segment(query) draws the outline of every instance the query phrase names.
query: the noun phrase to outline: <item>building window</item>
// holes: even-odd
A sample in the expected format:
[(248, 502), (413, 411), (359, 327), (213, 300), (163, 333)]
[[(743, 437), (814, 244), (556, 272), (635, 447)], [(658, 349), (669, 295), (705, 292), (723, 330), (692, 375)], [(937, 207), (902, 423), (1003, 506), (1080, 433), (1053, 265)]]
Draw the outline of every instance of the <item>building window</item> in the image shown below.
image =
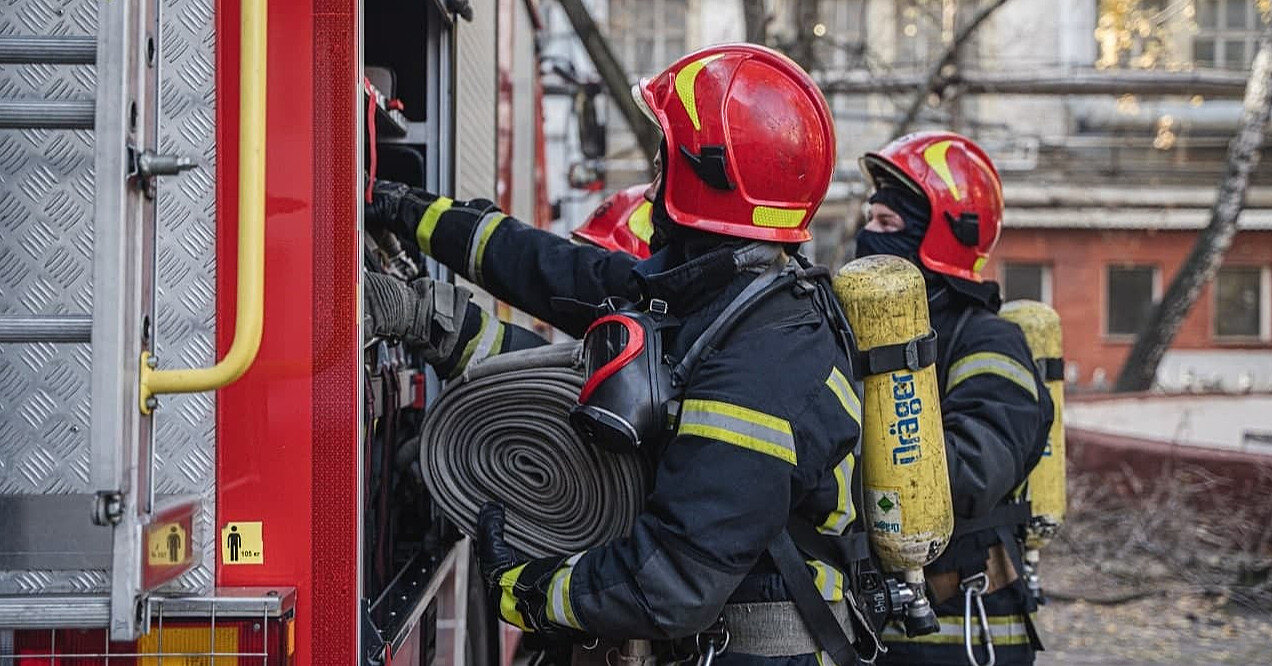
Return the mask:
[(609, 32), (611, 43), (617, 57), (625, 66), (632, 77), (652, 76), (686, 53), (686, 26), (687, 0), (611, 0), (609, 4)]
[(1215, 286), (1214, 334), (1219, 338), (1249, 338), (1267, 339), (1269, 335), (1269, 309), (1268, 304), (1269, 270), (1258, 267), (1223, 267), (1218, 271)]
[(1193, 61), (1196, 66), (1235, 70), (1247, 70), (1257, 49), (1260, 24), (1255, 3), (1248, 0), (1196, 0), (1196, 20), (1197, 30), (1193, 38)]
[(1048, 265), (1025, 263), (1006, 263), (1001, 273), (1001, 290), (1003, 301), (1008, 302), (1020, 299), (1028, 299), (1050, 304), (1052, 300), (1051, 269)]
[(1107, 268), (1106, 295), (1106, 333), (1110, 336), (1135, 336), (1147, 320), (1156, 299), (1158, 284), (1158, 272), (1155, 266), (1111, 266)]

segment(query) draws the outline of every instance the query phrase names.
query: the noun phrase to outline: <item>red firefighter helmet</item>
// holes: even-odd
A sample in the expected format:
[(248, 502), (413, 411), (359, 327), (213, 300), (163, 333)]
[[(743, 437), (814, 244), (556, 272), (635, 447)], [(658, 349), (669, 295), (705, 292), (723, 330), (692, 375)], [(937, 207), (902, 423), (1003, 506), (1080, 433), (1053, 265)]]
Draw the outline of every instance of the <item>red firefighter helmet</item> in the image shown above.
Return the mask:
[(730, 44), (706, 48), (682, 57), (653, 79), (642, 79), (632, 91), (639, 105), (660, 126), (667, 145), (663, 175), (664, 199), (669, 217), (680, 225), (713, 233), (773, 242), (803, 242), (810, 238), (807, 227), (826, 194), (835, 164), (836, 143), (832, 118), (826, 100), (806, 72), (788, 58), (768, 48), (751, 44)]
[(572, 232), (576, 239), (610, 250), (626, 252), (642, 259), (650, 257), (649, 240), (653, 231), (650, 215), (652, 204), (643, 197), (649, 185), (638, 185), (616, 192), (606, 199), (588, 218), (584, 223)]
[(897, 139), (877, 152), (868, 153), (861, 159), (862, 171), (873, 186), (878, 187), (878, 178), (890, 176), (923, 194), (930, 204), (931, 217), (919, 250), (919, 259), (930, 270), (977, 282), (983, 281), (980, 272), (1000, 236), (1004, 207), (1001, 180), (991, 160), (979, 146), (969, 139), (951, 132), (934, 131), (913, 133)]

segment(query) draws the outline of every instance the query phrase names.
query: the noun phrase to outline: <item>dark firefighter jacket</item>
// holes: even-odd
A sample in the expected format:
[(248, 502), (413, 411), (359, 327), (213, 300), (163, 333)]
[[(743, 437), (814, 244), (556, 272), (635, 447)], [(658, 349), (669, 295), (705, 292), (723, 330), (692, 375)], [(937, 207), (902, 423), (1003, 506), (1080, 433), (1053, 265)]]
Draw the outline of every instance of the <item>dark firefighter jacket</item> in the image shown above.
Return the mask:
[(547, 341), (532, 331), (501, 320), (476, 304), (470, 301), (466, 305), (458, 339), (454, 349), (448, 357), (433, 364), (439, 375), (446, 378), (454, 378), (463, 373), (471, 363), (504, 353), (546, 345)]
[[(996, 295), (986, 296), (952, 287), (939, 278), (930, 278), (929, 304), (933, 327), (938, 334), (938, 376), (956, 525), (961, 520), (983, 516), (1012, 497), (1042, 455), (1054, 411), (1049, 394), (1036, 371), (1026, 340), (1017, 326), (995, 315), (999, 304)], [(942, 628), (940, 634), (908, 640), (894, 628), (884, 634), (890, 650), (880, 663), (966, 663), (962, 640), (963, 598), (957, 596), (935, 606)], [(992, 622), (999, 663), (1032, 663), (1024, 616), (1037, 606), (1020, 579), (1016, 584), (984, 598)], [(991, 545), (1001, 542), (998, 533), (982, 532), (956, 537), (939, 559), (927, 568), (929, 572), (957, 570), (960, 561), (984, 561)]]
[[(846, 353), (838, 346), (832, 326), (808, 296), (784, 290), (767, 299), (739, 324), (719, 351), (703, 360), (686, 384), (676, 426), (655, 454), (655, 484), (630, 536), (570, 557), (554, 577), (548, 595), (548, 619), (605, 638), (679, 638), (710, 626), (729, 598), (770, 596), (776, 591), (765, 549), (795, 511), (826, 532), (843, 533), (858, 515), (851, 498), (860, 405)], [(611, 295), (637, 300), (649, 294), (666, 300), (682, 324), (668, 351), (680, 356), (723, 308), (764, 268), (735, 259), (734, 248), (725, 247), (685, 261), (671, 247), (640, 264), (631, 256), (573, 244), (496, 212), (480, 215), (485, 205), (441, 200), (426, 213), (416, 236), (423, 250), (503, 300), (578, 337), (594, 318), (592, 305)], [(808, 569), (827, 599), (841, 600), (845, 584), (840, 572), (813, 561)]]

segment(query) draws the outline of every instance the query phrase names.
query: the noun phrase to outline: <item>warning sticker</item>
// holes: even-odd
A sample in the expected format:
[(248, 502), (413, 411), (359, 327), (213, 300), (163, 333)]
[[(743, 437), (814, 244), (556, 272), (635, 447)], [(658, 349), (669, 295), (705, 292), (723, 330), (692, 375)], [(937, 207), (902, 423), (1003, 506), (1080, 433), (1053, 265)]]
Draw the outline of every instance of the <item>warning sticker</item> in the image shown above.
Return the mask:
[(227, 524), (221, 529), (222, 564), (228, 565), (243, 564), (264, 564), (262, 528), (262, 522), (232, 522)]
[(189, 559), (188, 538), (185, 528), (179, 523), (174, 522), (153, 526), (148, 530), (147, 537), (148, 564), (154, 566), (167, 566), (185, 563)]
[(866, 498), (866, 509), (873, 531), (884, 533), (899, 534), (901, 530), (902, 514), (898, 492), (890, 490), (879, 490), (866, 488), (865, 492)]

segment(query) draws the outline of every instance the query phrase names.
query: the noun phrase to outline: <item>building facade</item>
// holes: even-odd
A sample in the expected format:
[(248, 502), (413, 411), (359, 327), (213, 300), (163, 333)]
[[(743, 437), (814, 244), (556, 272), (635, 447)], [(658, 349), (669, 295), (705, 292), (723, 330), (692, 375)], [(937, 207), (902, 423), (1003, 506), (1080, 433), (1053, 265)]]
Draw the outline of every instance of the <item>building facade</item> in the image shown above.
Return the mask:
[[(1025, 297), (1053, 305), (1062, 317), (1067, 381), (1076, 389), (1108, 390), (1113, 382), (1154, 302), (1159, 299), (1194, 244), (1203, 219), (1194, 217), (1153, 228), (1095, 221), (1082, 225), (1053, 222), (1017, 224), (1006, 230), (986, 274), (1000, 283), (1005, 301)], [(1272, 216), (1247, 214), (1222, 267), (1185, 319), (1158, 372), (1158, 384), (1170, 391), (1214, 390), (1233, 391), (1272, 391)]]
[[(1255, 53), (1259, 23), (1256, 0), (1013, 0), (991, 14), (960, 50), (958, 72), (1031, 80), (1030, 94), (969, 92), (954, 84), (927, 98), (913, 129), (950, 128), (970, 136), (986, 148), (1002, 173), (1008, 207), (1002, 241), (987, 273), (1005, 279), (1009, 296), (1032, 295), (1056, 305), (1065, 320), (1075, 386), (1096, 389), (1111, 386), (1142, 318), (1170, 280), (1208, 215), (1240, 114), (1242, 82)], [(810, 252), (822, 263), (835, 264), (850, 256), (853, 227), (861, 221), (866, 186), (857, 167), (857, 157), (886, 143), (931, 66), (988, 0), (820, 0), (810, 14), (814, 0), (766, 0), (768, 43), (804, 59), (827, 94), (837, 123), (839, 163), (832, 189), (817, 218)], [(1272, 385), (1272, 350), (1267, 323), (1272, 300), (1267, 278), (1272, 208), (1272, 166), (1265, 162), (1254, 172), (1242, 228), (1217, 284), (1207, 289), (1163, 365), (1159, 380), (1164, 387), (1220, 386), (1231, 389)], [(590, 0), (593, 11), (633, 78), (657, 72), (680, 53), (711, 44), (744, 39), (743, 0)], [(549, 196), (560, 201), (562, 231), (579, 224), (605, 193), (569, 190), (564, 175), (575, 155), (570, 99), (549, 100)], [(648, 178), (647, 167), (621, 117), (609, 113), (605, 192)], [(1149, 71), (1168, 77), (1160, 89), (1118, 95), (1116, 85), (1088, 94), (1061, 93), (1058, 84), (1078, 76), (1109, 81)], [(584, 72), (591, 67), (558, 6), (545, 4), (546, 51), (566, 54)], [(1237, 83), (1222, 92), (1198, 96), (1170, 82), (1193, 74), (1230, 75)]]

